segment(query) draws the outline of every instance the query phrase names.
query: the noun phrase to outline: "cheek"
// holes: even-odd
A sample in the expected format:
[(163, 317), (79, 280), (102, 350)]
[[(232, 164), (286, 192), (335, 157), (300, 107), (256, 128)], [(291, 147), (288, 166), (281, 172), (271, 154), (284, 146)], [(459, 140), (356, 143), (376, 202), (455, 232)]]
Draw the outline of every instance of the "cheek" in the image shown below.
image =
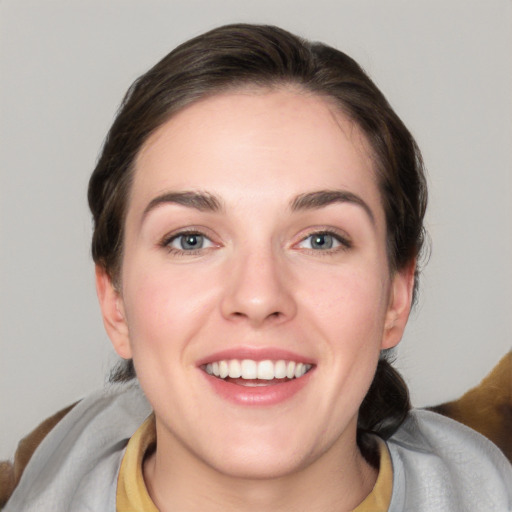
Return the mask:
[[(301, 296), (303, 303), (307, 304), (307, 310), (317, 318), (319, 324), (335, 334), (341, 335), (347, 342), (360, 343), (359, 336), (353, 336), (357, 333), (375, 334), (381, 332), (388, 303), (389, 287), (389, 279), (385, 273), (362, 267), (354, 269), (344, 269), (340, 271), (322, 273), (317, 273), (313, 279), (306, 279), (302, 286), (303, 292)], [(352, 336), (348, 336), (348, 332), (352, 332)]]
[(319, 337), (325, 341), (322, 346), (327, 359), (331, 361), (334, 368), (335, 379), (345, 379), (360, 382), (364, 389), (365, 381), (371, 379), (380, 354), (389, 295), (389, 280), (385, 272), (370, 271), (368, 267), (361, 268), (326, 276), (321, 280), (317, 278), (317, 285), (314, 289), (305, 290), (303, 298), (308, 315), (305, 319), (306, 323), (314, 326)]
[(321, 353), (320, 359), (324, 365), (318, 376), (323, 392), (316, 397), (318, 410), (324, 411), (333, 420), (325, 424), (326, 437), (338, 435), (340, 425), (345, 425), (348, 417), (353, 418), (356, 414), (373, 378), (380, 354), (389, 285), (386, 273), (377, 272), (375, 266), (372, 272), (367, 265), (329, 275), (316, 272), (316, 284), (314, 288), (304, 286), (303, 300), (305, 315), (303, 325), (316, 341)]
[[(144, 264), (134, 261), (130, 266), (126, 265), (127, 270), (123, 277), (123, 294), (125, 302), (125, 310), (134, 357), (147, 350), (175, 350), (193, 338), (197, 331), (201, 329), (214, 301), (215, 287), (210, 276), (180, 268), (158, 265), (158, 269), (152, 269), (149, 263)], [(129, 268), (143, 269), (131, 273)]]

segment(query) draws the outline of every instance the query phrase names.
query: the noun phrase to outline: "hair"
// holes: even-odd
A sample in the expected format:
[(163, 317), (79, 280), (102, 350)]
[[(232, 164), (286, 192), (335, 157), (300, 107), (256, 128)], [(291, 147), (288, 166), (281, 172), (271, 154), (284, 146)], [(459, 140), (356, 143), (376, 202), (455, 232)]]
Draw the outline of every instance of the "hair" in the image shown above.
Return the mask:
[[(184, 107), (209, 96), (250, 87), (274, 89), (287, 87), (324, 98), (333, 104), (359, 127), (369, 143), (386, 218), (388, 259), (391, 272), (396, 272), (419, 260), (425, 237), (423, 222), (427, 200), (427, 188), (421, 155), (413, 137), (377, 87), (354, 60), (340, 51), (321, 43), (310, 42), (274, 26), (237, 24), (220, 27), (181, 44), (141, 77), (129, 88), (106, 139), (89, 184), (88, 199), (94, 222), (92, 253), (95, 263), (104, 268), (114, 284), (119, 286), (123, 252), (123, 231), (137, 155), (151, 134)], [(363, 449), (365, 432), (375, 432), (385, 438), (389, 437), (403, 421), (410, 408), (407, 387), (384, 354), (378, 364), (374, 380), (360, 409), (358, 442)], [(121, 381), (135, 377), (133, 362), (129, 359), (114, 371), (112, 380)], [(413, 297), (416, 297), (419, 270), (417, 264)]]

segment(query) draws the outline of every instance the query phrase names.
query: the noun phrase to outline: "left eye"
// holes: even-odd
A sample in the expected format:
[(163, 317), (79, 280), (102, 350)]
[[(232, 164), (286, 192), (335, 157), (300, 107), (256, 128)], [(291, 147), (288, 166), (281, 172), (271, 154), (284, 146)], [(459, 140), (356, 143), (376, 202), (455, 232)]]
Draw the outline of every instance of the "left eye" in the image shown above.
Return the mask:
[(212, 247), (213, 245), (212, 241), (205, 236), (200, 233), (185, 233), (176, 236), (171, 239), (167, 244), (168, 247), (184, 251), (190, 251)]
[(304, 239), (300, 242), (299, 247), (307, 249), (319, 250), (320, 251), (324, 250), (329, 250), (341, 246), (342, 244), (338, 237), (333, 234), (329, 233), (315, 233), (310, 235)]

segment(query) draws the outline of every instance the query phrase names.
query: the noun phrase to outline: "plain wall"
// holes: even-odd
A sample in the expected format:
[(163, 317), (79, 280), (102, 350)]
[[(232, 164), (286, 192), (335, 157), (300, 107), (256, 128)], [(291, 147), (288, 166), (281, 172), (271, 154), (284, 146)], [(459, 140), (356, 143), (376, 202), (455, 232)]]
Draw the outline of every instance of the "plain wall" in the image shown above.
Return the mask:
[(512, 2), (508, 0), (307, 0), (212, 1), (102, 0), (2, 0), (0, 8), (0, 458), (12, 456), (17, 441), (45, 417), (102, 385), (115, 358), (103, 329), (95, 296), (92, 263), (89, 253), (91, 222), (86, 203), (86, 186), (102, 142), (123, 94), (132, 81), (180, 42), (220, 24), (241, 21), (276, 24), (307, 37), (330, 43), (357, 59), (375, 80), (418, 140), (428, 169), (431, 195), (427, 223), (433, 242), (432, 256), (423, 274), (420, 300), (398, 352), (398, 365), (410, 386), (415, 406), (438, 403), (458, 396), (479, 381), (512, 346), (512, 188)]

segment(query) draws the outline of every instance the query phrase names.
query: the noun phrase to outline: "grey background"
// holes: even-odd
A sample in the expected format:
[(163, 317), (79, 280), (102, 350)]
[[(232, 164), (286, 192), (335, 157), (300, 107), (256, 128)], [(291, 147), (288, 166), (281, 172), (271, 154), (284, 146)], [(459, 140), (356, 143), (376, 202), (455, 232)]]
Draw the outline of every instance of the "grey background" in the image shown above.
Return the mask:
[(414, 405), (433, 404), (453, 398), (477, 383), (512, 346), (512, 65), (512, 2), (508, 0), (271, 0), (162, 1), (152, 0), (2, 0), (0, 8), (0, 458), (12, 456), (17, 440), (45, 417), (104, 384), (106, 375), (115, 358), (102, 326), (94, 290), (93, 267), (89, 254), (90, 220), (86, 204), (86, 185), (102, 142), (124, 92), (133, 80), (180, 42), (222, 23), (244, 21), (277, 24), (307, 37), (326, 41), (355, 57), (372, 76), (419, 141), (429, 172), (431, 198), (427, 222), (433, 242), (432, 256), (423, 277), (419, 307), (413, 315), (398, 353), (398, 365), (410, 385)]

